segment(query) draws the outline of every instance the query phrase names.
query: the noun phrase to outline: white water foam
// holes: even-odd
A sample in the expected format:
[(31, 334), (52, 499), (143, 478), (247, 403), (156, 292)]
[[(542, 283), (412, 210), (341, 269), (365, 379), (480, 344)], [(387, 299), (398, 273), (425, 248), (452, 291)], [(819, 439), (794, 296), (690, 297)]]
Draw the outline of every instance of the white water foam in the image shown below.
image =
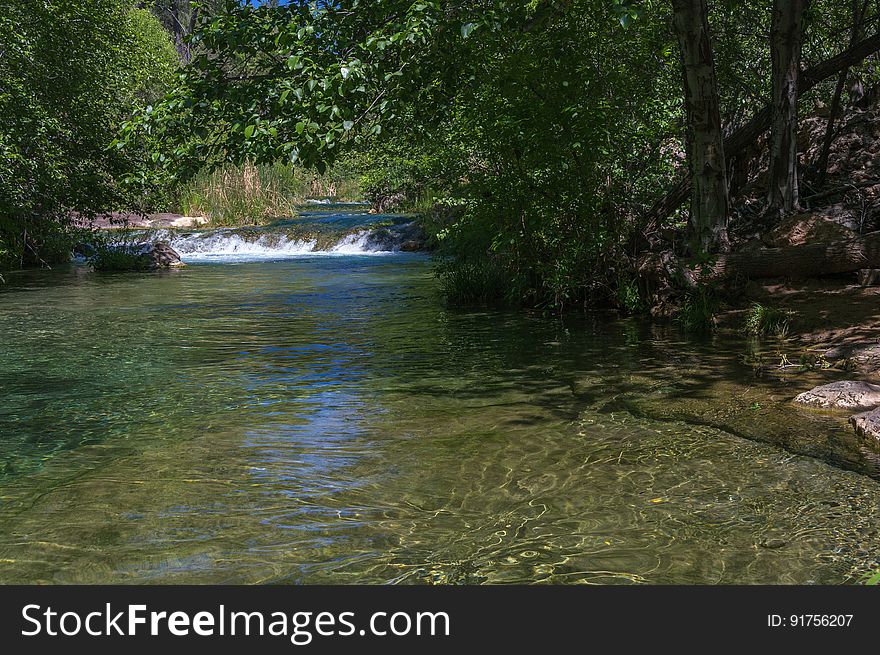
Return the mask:
[(184, 262), (240, 262), (288, 259), (292, 258), (337, 255), (387, 255), (396, 251), (376, 243), (370, 243), (370, 230), (365, 230), (344, 236), (328, 250), (317, 250), (317, 240), (293, 239), (286, 235), (277, 233), (268, 233), (259, 235), (254, 238), (245, 238), (240, 234), (224, 230), (184, 234), (168, 233), (162, 236), (179, 255)]

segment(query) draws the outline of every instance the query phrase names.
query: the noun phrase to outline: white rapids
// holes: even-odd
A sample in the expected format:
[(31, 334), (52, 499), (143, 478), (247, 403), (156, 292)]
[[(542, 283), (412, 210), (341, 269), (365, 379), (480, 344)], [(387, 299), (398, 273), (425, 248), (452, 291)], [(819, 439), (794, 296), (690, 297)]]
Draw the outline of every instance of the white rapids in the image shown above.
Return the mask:
[(317, 239), (296, 237), (281, 232), (243, 233), (230, 228), (192, 232), (162, 231), (154, 237), (167, 242), (180, 256), (184, 262), (240, 262), (274, 260), (316, 256), (389, 255), (400, 251), (401, 241), (395, 234), (371, 229), (364, 229), (343, 235), (333, 245), (320, 247)]

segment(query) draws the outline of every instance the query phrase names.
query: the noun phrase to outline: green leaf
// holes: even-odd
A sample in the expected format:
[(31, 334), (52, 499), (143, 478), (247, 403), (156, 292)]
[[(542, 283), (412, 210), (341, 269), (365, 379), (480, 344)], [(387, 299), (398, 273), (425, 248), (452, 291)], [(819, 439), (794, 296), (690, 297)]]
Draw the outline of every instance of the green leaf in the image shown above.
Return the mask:
[(252, 124), (250, 125), (249, 125), (245, 128), (244, 135), (246, 139), (250, 139), (254, 134), (256, 127), (256, 126)]

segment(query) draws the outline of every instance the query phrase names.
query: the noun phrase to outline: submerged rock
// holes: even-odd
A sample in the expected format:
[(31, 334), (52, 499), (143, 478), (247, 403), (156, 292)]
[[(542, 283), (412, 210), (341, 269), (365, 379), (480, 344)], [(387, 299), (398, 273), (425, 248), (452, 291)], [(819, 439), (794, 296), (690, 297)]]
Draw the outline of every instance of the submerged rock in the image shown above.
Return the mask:
[(840, 381), (816, 387), (809, 391), (800, 394), (794, 399), (794, 403), (816, 407), (834, 409), (858, 409), (867, 410), (880, 406), (880, 385), (857, 381)]
[(876, 409), (855, 415), (850, 418), (850, 422), (857, 434), (862, 437), (871, 442), (876, 446), (880, 446), (880, 409)]

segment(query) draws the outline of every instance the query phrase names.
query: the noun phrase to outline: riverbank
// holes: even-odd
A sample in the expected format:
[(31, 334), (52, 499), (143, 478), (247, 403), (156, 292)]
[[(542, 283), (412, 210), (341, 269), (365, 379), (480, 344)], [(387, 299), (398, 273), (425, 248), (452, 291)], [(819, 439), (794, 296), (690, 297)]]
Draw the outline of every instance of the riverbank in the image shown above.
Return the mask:
[(74, 219), (73, 224), (76, 228), (106, 230), (131, 229), (189, 228), (195, 228), (210, 224), (210, 219), (203, 216), (187, 216), (180, 214), (167, 212), (146, 214), (131, 212), (109, 212), (90, 219)]
[(785, 314), (788, 325), (785, 335), (775, 341), (778, 349), (790, 365), (800, 364), (829, 372), (850, 372), (870, 381), (880, 381), (880, 314), (876, 311), (880, 300), (880, 286), (860, 286), (852, 279), (817, 278), (798, 282), (794, 281), (772, 280), (750, 283), (743, 299), (737, 306), (718, 313), (718, 326), (722, 329), (741, 331), (755, 302)]

